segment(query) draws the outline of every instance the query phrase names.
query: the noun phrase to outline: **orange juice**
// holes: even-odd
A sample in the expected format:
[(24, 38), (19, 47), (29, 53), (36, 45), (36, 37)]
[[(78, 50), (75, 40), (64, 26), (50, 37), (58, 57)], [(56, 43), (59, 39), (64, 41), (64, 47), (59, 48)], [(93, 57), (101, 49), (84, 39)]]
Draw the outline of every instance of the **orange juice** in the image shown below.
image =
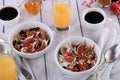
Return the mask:
[(14, 61), (11, 57), (7, 56), (4, 56), (0, 58), (0, 80), (17, 80), (17, 72), (16, 67)]
[(54, 13), (53, 11), (54, 17), (54, 24), (56, 28), (63, 29), (68, 28), (70, 24), (70, 10), (69, 5), (65, 4), (57, 4), (55, 5), (54, 6)]

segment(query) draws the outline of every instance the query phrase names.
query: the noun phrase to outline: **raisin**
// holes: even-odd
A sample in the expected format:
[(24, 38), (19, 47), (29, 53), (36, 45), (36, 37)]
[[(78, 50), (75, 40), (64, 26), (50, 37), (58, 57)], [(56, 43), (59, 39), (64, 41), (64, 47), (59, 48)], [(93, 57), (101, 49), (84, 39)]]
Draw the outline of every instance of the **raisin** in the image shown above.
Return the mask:
[(13, 45), (20, 44), (21, 44), (21, 41), (18, 41), (14, 40), (13, 43)]
[(17, 44), (21, 44), (21, 41), (16, 41)]
[(42, 45), (42, 41), (38, 40), (38, 45), (41, 46)]
[(14, 40), (13, 43), (14, 47), (16, 44), (16, 40)]
[(48, 46), (50, 43), (50, 39), (47, 44)]
[(38, 27), (36, 27), (36, 30), (40, 30), (40, 28)]
[(95, 60), (95, 56), (93, 56), (92, 55), (91, 60)]
[(61, 50), (60, 48), (58, 52), (61, 56), (62, 55)]
[(68, 68), (64, 66), (63, 66), (64, 69)]
[(18, 47), (21, 49), (23, 46)]
[(19, 33), (20, 35), (25, 34), (26, 34), (25, 31), (21, 30)]
[(41, 28), (37, 27), (35, 28), (31, 28), (30, 31), (36, 31), (40, 29)]
[(89, 69), (93, 66), (91, 64), (87, 63), (88, 65), (88, 69)]
[(73, 67), (77, 67), (79, 69), (80, 68), (80, 64), (77, 64)]
[(81, 58), (77, 56), (76, 59), (76, 61), (79, 61), (80, 59)]
[(41, 36), (41, 33), (39, 33), (38, 36)]

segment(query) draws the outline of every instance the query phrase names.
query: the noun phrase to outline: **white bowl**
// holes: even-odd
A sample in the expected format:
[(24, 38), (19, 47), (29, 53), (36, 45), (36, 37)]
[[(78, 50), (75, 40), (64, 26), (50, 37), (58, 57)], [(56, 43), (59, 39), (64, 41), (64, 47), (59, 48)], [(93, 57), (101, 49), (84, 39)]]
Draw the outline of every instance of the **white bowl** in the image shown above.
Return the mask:
[[(84, 37), (76, 36), (77, 37), (73, 37), (66, 39), (59, 43), (55, 50), (55, 54), (54, 59), (55, 57), (55, 62), (60, 69), (63, 73), (69, 75), (70, 76), (74, 76), (82, 78), (87, 77), (91, 74), (92, 74), (93, 70), (97, 67), (100, 60), (101, 52), (99, 48), (96, 43), (89, 39)], [(67, 45), (68, 43), (73, 42), (77, 44), (82, 42), (85, 41), (86, 43), (86, 45), (90, 45), (94, 44), (95, 45), (94, 50), (97, 56), (97, 61), (95, 65), (91, 68), (85, 71), (79, 72), (73, 72), (63, 68), (60, 64), (58, 60), (58, 55), (59, 49), (63, 46)]]
[[(47, 53), (47, 52), (51, 46), (53, 41), (53, 34), (49, 27), (46, 25), (42, 23), (35, 21), (27, 21), (29, 22), (25, 22), (15, 26), (15, 27), (10, 35), (10, 43), (12, 47), (14, 52), (20, 56), (24, 57), (25, 58), (35, 58), (39, 57), (44, 54)], [(13, 45), (13, 40), (14, 36), (20, 32), (22, 30), (28, 28), (34, 28), (35, 27), (39, 27), (43, 30), (45, 30), (48, 34), (50, 38), (50, 42), (48, 46), (44, 49), (40, 51), (36, 52), (33, 54), (27, 53), (27, 54), (23, 52), (21, 52), (15, 49)]]

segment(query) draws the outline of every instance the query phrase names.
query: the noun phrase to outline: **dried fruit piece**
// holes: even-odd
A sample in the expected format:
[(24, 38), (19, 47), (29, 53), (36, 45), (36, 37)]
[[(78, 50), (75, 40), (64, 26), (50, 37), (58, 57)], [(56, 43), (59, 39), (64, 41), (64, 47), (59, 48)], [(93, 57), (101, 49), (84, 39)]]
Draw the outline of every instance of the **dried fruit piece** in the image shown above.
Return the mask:
[(113, 2), (110, 7), (111, 10), (114, 14), (119, 15), (120, 15), (120, 0), (116, 2)]
[(66, 55), (67, 51), (67, 48), (65, 47), (61, 47), (60, 52), (61, 54)]
[(77, 45), (73, 43), (69, 43), (69, 46), (72, 48), (76, 48), (77, 46)]
[(73, 62), (74, 61), (74, 57), (68, 56), (64, 56), (64, 59), (68, 62)]
[(83, 42), (79, 44), (77, 48), (77, 53), (80, 53), (84, 51), (85, 49), (85, 42)]

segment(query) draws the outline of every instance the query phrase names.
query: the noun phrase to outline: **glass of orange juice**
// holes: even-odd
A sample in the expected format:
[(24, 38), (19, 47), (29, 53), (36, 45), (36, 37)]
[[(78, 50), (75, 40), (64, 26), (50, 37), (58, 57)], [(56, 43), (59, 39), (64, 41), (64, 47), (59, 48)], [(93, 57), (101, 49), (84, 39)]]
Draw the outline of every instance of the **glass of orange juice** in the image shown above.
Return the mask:
[(71, 16), (70, 11), (70, 0), (53, 0), (53, 10), (54, 22), (54, 26), (55, 26), (57, 30), (62, 31), (64, 31), (69, 30), (70, 26), (69, 28), (70, 24), (71, 18), (70, 14)]
[(14, 61), (11, 55), (12, 51), (12, 50), (8, 43), (3, 42), (1, 43), (0, 44), (0, 80), (18, 80), (18, 76), (16, 66)]

